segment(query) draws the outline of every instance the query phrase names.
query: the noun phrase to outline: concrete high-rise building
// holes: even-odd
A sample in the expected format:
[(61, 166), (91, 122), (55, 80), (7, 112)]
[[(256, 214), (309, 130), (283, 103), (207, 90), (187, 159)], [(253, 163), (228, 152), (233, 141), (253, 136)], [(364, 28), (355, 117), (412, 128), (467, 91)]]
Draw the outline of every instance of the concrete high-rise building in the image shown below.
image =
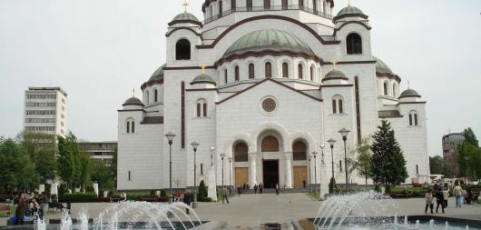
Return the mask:
[(30, 87), (25, 92), (24, 121), (24, 131), (40, 132), (57, 135), (64, 136), (68, 133), (67, 100), (67, 93), (59, 87)]
[(457, 159), (456, 159), (458, 154), (457, 147), (465, 138), (463, 134), (464, 133), (449, 133), (451, 134), (444, 135), (442, 139), (443, 151), (443, 156), (445, 167), (448, 171), (449, 175), (446, 176), (452, 177), (456, 177), (460, 176), (459, 166), (457, 163)]

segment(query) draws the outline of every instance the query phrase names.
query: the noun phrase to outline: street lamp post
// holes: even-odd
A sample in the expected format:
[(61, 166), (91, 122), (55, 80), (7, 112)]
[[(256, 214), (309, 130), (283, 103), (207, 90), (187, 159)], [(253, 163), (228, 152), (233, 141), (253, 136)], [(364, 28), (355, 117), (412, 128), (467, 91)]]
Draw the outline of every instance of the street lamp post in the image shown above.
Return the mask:
[(232, 186), (231, 175), (232, 177), (231, 173), (232, 175), (232, 157), (230, 157), (228, 158), (229, 162), (229, 186)]
[(323, 143), (320, 147), (321, 149), (321, 163), (324, 164), (324, 149), (325, 147)]
[(317, 152), (314, 152), (312, 153), (314, 157), (315, 174), (314, 172), (315, 182), (315, 186), (314, 184), (315, 188), (315, 191), (317, 191), (317, 159), (316, 161)]
[(191, 143), (192, 148), (193, 146), (194, 156), (194, 189), (194, 197), (192, 207), (195, 208), (197, 207), (197, 197), (196, 180), (196, 152), (199, 145), (200, 144), (195, 141)]
[(220, 153), (222, 164), (222, 178), (221, 176), (222, 180), (222, 189), (224, 186), (224, 166), (223, 162), (225, 155), (223, 152), (221, 155)]
[(308, 188), (310, 192), (311, 190), (311, 185), (312, 183), (311, 178), (312, 180), (311, 175), (311, 171), (310, 173), (311, 167), (311, 156), (308, 156), (308, 173), (309, 183)]
[[(334, 181), (334, 164), (333, 151), (334, 145), (336, 141), (335, 139), (331, 138), (327, 141), (329, 143), (331, 150), (331, 156), (332, 168), (332, 172), (331, 183), (335, 182)], [(335, 187), (335, 184), (332, 184), (333, 188)]]
[(339, 132), (342, 136), (344, 144), (345, 156), (345, 164), (346, 182), (346, 193), (348, 190), (348, 173), (347, 156), (347, 151), (346, 144), (347, 136), (350, 131), (344, 128), (339, 131)]
[(176, 135), (174, 133), (170, 132), (169, 132), (165, 135), (168, 140), (169, 148), (169, 192), (170, 190), (169, 205), (172, 201), (173, 196), (172, 185), (172, 146), (173, 140)]

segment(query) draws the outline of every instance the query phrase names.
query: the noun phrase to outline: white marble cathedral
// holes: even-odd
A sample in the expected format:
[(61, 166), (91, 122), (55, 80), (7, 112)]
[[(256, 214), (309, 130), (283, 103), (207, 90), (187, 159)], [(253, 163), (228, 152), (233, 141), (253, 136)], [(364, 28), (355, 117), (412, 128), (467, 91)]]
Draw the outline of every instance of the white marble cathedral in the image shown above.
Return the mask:
[[(201, 22), (187, 11), (176, 16), (168, 25), (166, 52), (166, 60), (141, 87), (142, 99), (130, 97), (118, 112), (118, 191), (155, 190), (169, 188), (169, 144), (165, 135), (170, 132), (176, 135), (172, 142), (172, 188), (192, 187), (194, 183), (194, 153), (191, 143), (196, 142), (200, 144), (196, 152), (196, 181), (204, 180), (211, 185), (252, 185), (262, 183), (267, 188), (278, 185), (288, 188), (302, 188), (311, 184), (319, 184), (323, 193), (327, 193), (327, 185), (334, 165), (334, 175), (338, 184), (345, 184), (344, 146), (339, 129), (348, 128), (347, 143), (348, 158), (353, 158), (357, 155), (351, 151), (361, 139), (373, 135), (382, 119), (391, 123), (405, 156), (409, 176), (406, 183), (429, 174), (425, 105), (419, 94), (411, 89), (400, 92), (401, 78), (392, 72), (388, 66), (371, 53), (371, 28), (367, 15), (356, 7), (347, 6), (333, 17), (334, 0), (206, 0), (202, 8), (205, 20)], [(353, 172), (349, 177), (349, 182), (363, 184), (364, 180)], [(333, 159), (327, 139), (336, 139), (333, 150)]]

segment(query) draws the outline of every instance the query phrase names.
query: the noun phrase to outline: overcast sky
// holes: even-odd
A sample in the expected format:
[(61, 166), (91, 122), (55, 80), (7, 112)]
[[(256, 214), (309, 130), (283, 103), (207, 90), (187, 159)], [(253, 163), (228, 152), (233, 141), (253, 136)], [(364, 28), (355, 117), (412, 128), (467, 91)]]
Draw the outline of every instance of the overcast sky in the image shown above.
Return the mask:
[[(181, 0), (0, 0), (0, 136), (14, 137), (21, 131), (23, 124), (23, 113), (24, 91), (30, 86), (60, 86), (68, 93), (69, 129), (81, 139), (92, 141), (106, 141), (117, 140), (117, 111), (135, 88), (139, 97), (140, 87), (165, 60), (165, 34), (168, 22), (178, 13), (182, 12)], [(353, 0), (353, 4), (370, 16), (373, 54), (385, 61), (395, 73), (401, 76), (403, 89), (407, 88), (407, 80), (427, 101), (429, 155), (441, 155), (441, 137), (449, 131), (458, 132), (471, 126), (477, 135), (481, 136), (481, 0), (425, 0), (421, 1), (391, 0), (387, 1), (373, 0)], [(190, 0), (190, 11), (202, 20), (201, 5), (203, 0)], [(336, 0), (335, 13), (347, 4), (347, 0)]]

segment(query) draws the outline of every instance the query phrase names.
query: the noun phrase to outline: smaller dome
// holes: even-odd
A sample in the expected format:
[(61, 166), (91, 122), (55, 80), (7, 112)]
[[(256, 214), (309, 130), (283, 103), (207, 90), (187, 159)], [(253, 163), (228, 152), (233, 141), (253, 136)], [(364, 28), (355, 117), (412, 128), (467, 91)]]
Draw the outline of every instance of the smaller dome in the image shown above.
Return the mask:
[(151, 81), (163, 81), (164, 77), (164, 69), (166, 65), (165, 64), (161, 66), (152, 74), (152, 75), (149, 79), (148, 81), (150, 82)]
[(143, 106), (145, 105), (141, 102), (142, 101), (134, 96), (132, 97), (131, 97), (124, 102), (123, 106), (134, 105)]
[(191, 83), (190, 84), (206, 83), (210, 83), (215, 85), (216, 83), (212, 78), (212, 77), (204, 73), (201, 74), (195, 77)]
[(342, 18), (347, 17), (353, 16), (357, 17), (361, 17), (366, 19), (369, 17), (363, 13), (359, 8), (351, 6), (348, 6), (339, 11), (338, 14), (332, 19), (335, 21)]
[(346, 78), (345, 74), (340, 71), (336, 70), (331, 70), (333, 71), (328, 72), (324, 78), (323, 81), (325, 80), (338, 79), (343, 79), (347, 80), (347, 76)]
[(411, 89), (406, 89), (408, 90), (403, 91), (399, 97), (399, 99), (409, 97), (416, 97), (420, 98), (422, 96), (418, 94), (415, 90)]
[(394, 75), (394, 74), (387, 64), (380, 59), (376, 57), (373, 56), (373, 59), (376, 60), (376, 71), (377, 73), (386, 74)]
[(184, 13), (181, 13), (174, 17), (172, 21), (191, 21), (200, 22), (195, 15), (192, 14), (187, 12), (182, 12)]

